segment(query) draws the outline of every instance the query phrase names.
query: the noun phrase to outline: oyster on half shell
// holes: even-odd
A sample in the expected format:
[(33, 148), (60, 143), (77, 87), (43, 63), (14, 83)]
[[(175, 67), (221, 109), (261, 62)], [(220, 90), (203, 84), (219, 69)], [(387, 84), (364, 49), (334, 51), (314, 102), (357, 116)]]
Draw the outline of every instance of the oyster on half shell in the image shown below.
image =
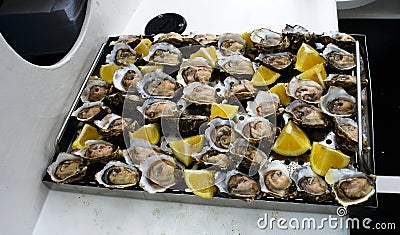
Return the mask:
[(106, 164), (102, 170), (96, 173), (95, 178), (97, 182), (107, 188), (125, 188), (135, 186), (139, 181), (139, 177), (140, 175), (138, 170), (134, 166), (118, 161), (111, 161)]

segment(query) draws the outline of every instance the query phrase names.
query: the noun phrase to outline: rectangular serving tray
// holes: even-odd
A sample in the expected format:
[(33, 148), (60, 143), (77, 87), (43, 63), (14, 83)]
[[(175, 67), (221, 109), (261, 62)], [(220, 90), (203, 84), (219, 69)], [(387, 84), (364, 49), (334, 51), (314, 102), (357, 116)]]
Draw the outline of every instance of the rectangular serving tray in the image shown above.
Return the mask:
[[(340, 205), (334, 201), (316, 202), (312, 202), (306, 201), (300, 198), (290, 199), (279, 199), (272, 197), (260, 200), (255, 200), (248, 202), (238, 199), (215, 197), (210, 199), (206, 199), (196, 196), (189, 192), (185, 192), (176, 190), (170, 190), (162, 193), (150, 194), (140, 188), (130, 189), (110, 189), (98, 186), (97, 182), (93, 181), (88, 183), (77, 182), (65, 184), (54, 183), (46, 172), (43, 173), (42, 182), (51, 190), (108, 196), (112, 196), (132, 198), (147, 200), (152, 200), (220, 206), (288, 211), (335, 214)], [(356, 154), (356, 162), (360, 170), (368, 174), (375, 174), (374, 159), (374, 148), (373, 115), (371, 81), (369, 70), (366, 36), (362, 34), (350, 34), (357, 40), (356, 53), (357, 65), (356, 74), (358, 81), (357, 99), (358, 105), (358, 118), (359, 134), (360, 139), (366, 137), (360, 143), (359, 150)], [(97, 55), (94, 60), (90, 69), (82, 83), (81, 87), (77, 94), (61, 128), (55, 140), (54, 152), (49, 158), (49, 164), (54, 161), (59, 152), (63, 152), (70, 151), (72, 143), (76, 137), (77, 130), (81, 128), (81, 124), (76, 118), (71, 116), (72, 112), (81, 105), (80, 97), (90, 76), (97, 75), (99, 70), (105, 59), (110, 42), (117, 40), (119, 37), (109, 37), (101, 46)], [(359, 205), (349, 206), (348, 211), (351, 215), (363, 214), (374, 211), (378, 207), (377, 192), (366, 202)], [(367, 87), (361, 90), (360, 78), (368, 80)], [(362, 113), (361, 106), (363, 107)]]

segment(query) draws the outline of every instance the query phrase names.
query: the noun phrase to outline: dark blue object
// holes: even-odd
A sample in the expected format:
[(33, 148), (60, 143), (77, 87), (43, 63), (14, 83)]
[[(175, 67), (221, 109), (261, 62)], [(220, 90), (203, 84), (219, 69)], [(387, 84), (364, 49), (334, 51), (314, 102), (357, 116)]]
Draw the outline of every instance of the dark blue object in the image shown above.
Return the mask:
[(175, 32), (181, 34), (185, 31), (187, 24), (187, 23), (184, 17), (178, 14), (174, 13), (164, 13), (166, 14), (161, 14), (151, 19), (147, 24), (145, 28), (145, 34), (148, 35), (152, 35), (160, 33), (164, 33)]

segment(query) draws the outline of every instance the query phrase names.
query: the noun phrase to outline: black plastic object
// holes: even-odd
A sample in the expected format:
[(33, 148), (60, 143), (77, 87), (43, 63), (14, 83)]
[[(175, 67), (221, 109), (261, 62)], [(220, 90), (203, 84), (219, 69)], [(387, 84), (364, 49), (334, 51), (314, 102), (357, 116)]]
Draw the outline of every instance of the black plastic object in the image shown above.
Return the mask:
[(166, 14), (161, 14), (151, 19), (147, 24), (145, 28), (145, 34), (147, 35), (151, 35), (161, 33), (175, 32), (181, 34), (185, 31), (187, 24), (187, 23), (184, 17), (178, 14), (174, 13), (164, 13)]

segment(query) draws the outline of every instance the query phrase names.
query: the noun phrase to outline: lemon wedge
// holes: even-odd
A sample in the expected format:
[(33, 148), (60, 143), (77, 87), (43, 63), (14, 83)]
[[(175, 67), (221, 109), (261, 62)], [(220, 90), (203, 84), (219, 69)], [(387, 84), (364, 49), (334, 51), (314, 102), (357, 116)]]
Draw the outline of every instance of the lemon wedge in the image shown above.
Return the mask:
[(277, 83), (277, 84), (270, 88), (269, 91), (278, 95), (281, 103), (283, 106), (287, 106), (291, 101), (291, 97), (286, 93), (286, 87), (287, 83)]
[(252, 80), (249, 82), (255, 86), (266, 86), (274, 83), (281, 75), (278, 73), (273, 71), (266, 67), (262, 65), (260, 66), (259, 66), (254, 74)]
[(196, 152), (200, 152), (203, 148), (205, 144), (205, 139), (204, 135), (195, 135), (197, 136), (192, 136), (177, 140), (169, 142), (169, 145), (173, 153), (178, 160), (182, 162), (185, 166), (189, 166), (192, 162), (192, 160), (193, 160), (191, 155)]
[(150, 40), (146, 38), (144, 40), (143, 38), (140, 42), (134, 49), (135, 50), (137, 54), (142, 54), (140, 55), (147, 56), (149, 54), (149, 50), (152, 44), (151, 40)]
[(141, 127), (139, 129), (132, 133), (129, 133), (129, 137), (132, 138), (140, 138), (148, 141), (153, 144), (157, 144), (160, 140), (161, 137), (159, 125), (154, 123), (150, 123), (152, 124), (148, 124)]
[(211, 107), (211, 112), (210, 119), (214, 119), (214, 118), (218, 117), (226, 119), (233, 119), (238, 112), (239, 108), (239, 106), (226, 104), (221, 104), (213, 103)]
[(272, 148), (273, 151), (284, 156), (298, 156), (305, 153), (306, 151), (310, 149), (311, 145), (310, 141), (306, 133), (291, 120), (290, 119), (286, 125), (283, 128), (281, 132), (275, 142)]
[(342, 168), (347, 167), (350, 162), (350, 157), (344, 154), (338, 150), (333, 149), (323, 145), (317, 142), (313, 142), (312, 148), (310, 156), (310, 165), (313, 171), (318, 175), (325, 176), (326, 172), (331, 168)]
[(251, 32), (245, 32), (241, 34), (241, 37), (245, 40), (247, 45), (251, 48), (255, 48), (254, 47), (253, 43), (250, 38)]
[(213, 46), (209, 46), (211, 47), (202, 47), (197, 51), (190, 55), (190, 59), (192, 59), (196, 57), (201, 57), (205, 59), (209, 62), (212, 67), (215, 67), (216, 63), (216, 62), (218, 59), (216, 53), (216, 48)]
[(320, 56), (318, 51), (309, 45), (305, 43), (302, 43), (302, 44), (297, 52), (296, 59), (295, 67), (298, 71), (303, 72), (309, 69), (315, 65), (317, 64), (324, 63), (326, 62), (324, 58)]
[(110, 64), (112, 63), (108, 64), (101, 65), (99, 72), (100, 78), (104, 80), (106, 83), (111, 84), (113, 83), (113, 78), (114, 74), (120, 67), (114, 64)]
[(184, 172), (184, 180), (188, 188), (196, 195), (203, 198), (212, 198), (217, 190), (216, 186), (213, 184), (215, 184), (214, 171), (208, 170), (201, 170), (185, 169)]
[(320, 63), (315, 65), (309, 69), (298, 75), (298, 77), (309, 79), (314, 81), (318, 83), (325, 89), (325, 79), (327, 78), (327, 74), (326, 72), (324, 63)]
[(97, 140), (102, 139), (102, 136), (98, 134), (98, 133), (96, 128), (88, 124), (85, 124), (77, 137), (74, 141), (71, 147), (74, 150), (80, 150), (84, 148), (85, 146), (85, 142), (88, 140)]

